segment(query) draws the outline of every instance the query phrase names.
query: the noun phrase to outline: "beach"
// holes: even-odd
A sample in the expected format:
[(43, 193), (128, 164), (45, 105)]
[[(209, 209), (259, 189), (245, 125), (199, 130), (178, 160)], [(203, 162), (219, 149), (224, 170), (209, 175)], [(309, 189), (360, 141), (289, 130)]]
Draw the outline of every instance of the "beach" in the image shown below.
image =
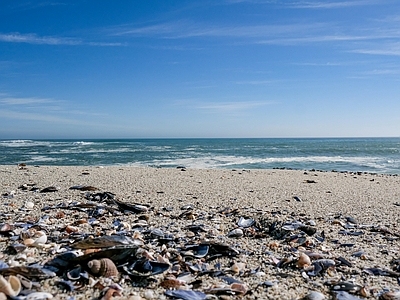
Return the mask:
[[(56, 299), (101, 299), (110, 287), (116, 290), (112, 299), (171, 299), (164, 291), (171, 289), (193, 290), (207, 294), (208, 299), (302, 299), (313, 291), (320, 293), (316, 299), (385, 299), (399, 290), (400, 265), (399, 261), (400, 176), (354, 172), (332, 172), (272, 169), (268, 170), (164, 168), (105, 166), (62, 166), (2, 165), (0, 169), (0, 190), (2, 197), (0, 225), (9, 224), (13, 230), (0, 232), (0, 260), (11, 266), (37, 263), (41, 265), (69, 249), (73, 242), (84, 238), (117, 235), (143, 240), (140, 253), (146, 252), (151, 261), (156, 260), (169, 264), (169, 268), (160, 274), (133, 278), (119, 268), (120, 274), (110, 279), (93, 276), (83, 287), (68, 291), (56, 282), (66, 279), (59, 275), (34, 281), (39, 283), (30, 289), (51, 293)], [(20, 253), (5, 251), (14, 242), (25, 243), (19, 236), (32, 226), (47, 235), (47, 241), (39, 245), (29, 245)], [(209, 253), (203, 256), (186, 253), (188, 245), (208, 245)], [(95, 215), (80, 203), (91, 203), (91, 208), (102, 205), (104, 211)], [(98, 201), (106, 191), (114, 196), (110, 201)], [(358, 298), (346, 298), (346, 292)], [(215, 247), (222, 244), (229, 248)], [(241, 218), (246, 222), (237, 224)], [(303, 265), (300, 258), (307, 260)], [(182, 280), (176, 279), (183, 274)]]

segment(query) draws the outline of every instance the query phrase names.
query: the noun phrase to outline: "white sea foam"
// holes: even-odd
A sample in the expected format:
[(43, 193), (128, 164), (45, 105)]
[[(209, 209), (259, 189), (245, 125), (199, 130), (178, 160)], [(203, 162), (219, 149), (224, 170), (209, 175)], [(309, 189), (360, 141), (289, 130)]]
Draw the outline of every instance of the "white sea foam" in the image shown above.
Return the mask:
[(266, 167), (270, 167), (277, 164), (281, 165), (287, 163), (289, 167), (297, 163), (299, 167), (308, 165), (312, 165), (316, 163), (324, 164), (329, 163), (336, 165), (342, 163), (347, 165), (350, 164), (362, 167), (362, 166), (377, 169), (384, 169), (388, 167), (383, 164), (381, 159), (376, 157), (352, 157), (330, 156), (312, 156), (308, 157), (304, 156), (300, 157), (276, 157), (262, 158), (238, 156), (211, 156), (207, 157), (194, 157), (186, 158), (166, 159), (164, 160), (160, 159), (149, 162), (139, 162), (134, 165), (145, 165), (166, 166), (164, 167), (179, 165), (185, 166), (189, 168), (219, 168), (239, 166), (254, 166), (256, 165)]
[(82, 146), (92, 145), (96, 143), (92, 142), (87, 142), (83, 141), (79, 141), (77, 142), (73, 142), (73, 145), (77, 145)]

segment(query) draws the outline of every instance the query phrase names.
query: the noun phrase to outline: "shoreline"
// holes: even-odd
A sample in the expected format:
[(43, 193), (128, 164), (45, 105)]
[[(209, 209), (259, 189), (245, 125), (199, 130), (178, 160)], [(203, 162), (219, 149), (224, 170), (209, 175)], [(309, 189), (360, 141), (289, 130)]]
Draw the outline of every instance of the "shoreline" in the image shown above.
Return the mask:
[[(366, 270), (373, 267), (393, 270), (392, 261), (399, 258), (400, 232), (398, 227), (400, 204), (400, 178), (396, 175), (355, 172), (311, 171), (280, 169), (249, 169), (245, 170), (166, 168), (113, 166), (37, 166), (0, 166), (0, 186), (3, 204), (0, 212), (3, 216), (4, 222), (13, 223), (28, 219), (37, 220), (47, 218), (48, 249), (38, 249), (35, 258), (38, 262), (50, 259), (56, 254), (48, 254), (56, 245), (68, 248), (69, 244), (59, 243), (52, 232), (59, 232), (61, 236), (78, 239), (80, 234), (86, 236), (95, 234), (106, 235), (117, 232), (113, 223), (117, 219), (131, 225), (141, 216), (146, 216), (148, 224), (141, 233), (145, 242), (144, 248), (155, 255), (160, 252), (161, 245), (150, 246), (145, 232), (157, 229), (179, 238), (170, 248), (175, 251), (183, 247), (184, 241), (194, 243), (221, 241), (238, 249), (239, 255), (223, 257), (214, 261), (192, 258), (187, 261), (206, 264), (209, 271), (218, 262), (226, 276), (232, 277), (244, 284), (246, 288), (246, 295), (232, 296), (244, 299), (301, 299), (313, 290), (321, 293), (329, 300), (334, 293), (327, 282), (348, 281), (358, 286), (354, 294), (363, 299), (378, 297), (386, 291), (398, 291), (397, 278), (393, 276), (371, 275)], [(47, 206), (54, 206), (61, 203), (86, 202), (85, 193), (109, 192), (115, 194), (116, 199), (125, 203), (137, 203), (148, 206), (147, 211), (139, 214), (125, 213), (100, 215), (101, 224), (91, 225), (87, 222), (77, 226), (79, 231), (71, 235), (65, 232), (65, 228), (80, 219), (89, 219), (88, 212), (71, 210), (71, 215), (58, 220), (55, 215), (63, 209), (42, 210)], [(123, 289), (123, 298), (144, 297), (152, 291), (155, 299), (165, 297), (162, 283), (174, 274), (170, 271), (154, 276), (148, 287), (135, 287), (125, 279), (116, 281)], [(312, 256), (311, 251), (334, 261), (336, 265), (313, 277), (310, 269), (296, 267), (301, 253), (308, 253), (311, 258), (311, 269), (317, 259)], [(201, 276), (192, 270), (192, 281), (182, 284), (180, 288), (208, 292), (213, 285), (228, 285), (221, 277)], [(286, 232), (285, 239), (262, 227), (266, 221), (274, 221), (281, 226), (300, 223), (315, 229), (316, 233), (309, 235), (296, 228)], [(54, 283), (56, 278), (44, 279), (43, 291), (49, 292), (61, 299), (67, 299), (67, 294), (62, 292)], [(96, 299), (102, 294), (99, 289), (87, 287), (82, 291), (69, 292), (78, 299)], [(3, 252), (11, 242), (7, 236), (1, 235), (1, 261), (12, 261), (16, 258)], [(252, 218), (257, 222), (257, 227), (242, 228), (236, 224), (241, 217)], [(69, 189), (74, 186), (91, 186), (98, 189), (92, 192)], [(188, 225), (204, 225), (205, 231), (195, 232), (188, 230)], [(51, 186), (58, 188), (55, 192), (43, 193), (38, 191)], [(179, 217), (187, 211), (182, 207), (191, 205), (190, 217)], [(242, 235), (234, 238), (230, 233), (236, 229), (242, 229)], [(340, 257), (351, 263), (348, 267), (340, 263)], [(132, 236), (135, 230), (125, 228), (126, 235)], [(234, 265), (244, 267), (238, 272), (231, 271)], [(26, 209), (27, 202), (33, 202), (34, 208)], [(169, 262), (174, 266), (176, 262), (171, 254)], [(283, 258), (290, 258), (292, 262), (282, 263)], [(353, 255), (360, 250), (365, 254), (358, 256)], [(35, 192), (28, 190), (35, 186), (39, 189)], [(192, 285), (197, 280), (201, 280), (200, 284)], [(349, 222), (350, 216), (356, 223)], [(27, 190), (20, 188), (25, 185)]]

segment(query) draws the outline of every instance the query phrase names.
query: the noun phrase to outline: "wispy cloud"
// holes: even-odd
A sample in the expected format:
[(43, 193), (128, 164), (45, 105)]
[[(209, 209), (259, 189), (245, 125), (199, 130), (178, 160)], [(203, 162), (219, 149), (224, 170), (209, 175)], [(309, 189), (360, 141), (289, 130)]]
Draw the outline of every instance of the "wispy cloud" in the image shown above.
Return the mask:
[(62, 101), (50, 99), (42, 98), (25, 98), (5, 97), (1, 97), (1, 94), (0, 97), (0, 104), (15, 106), (20, 105), (37, 105), (61, 103)]
[(295, 24), (278, 24), (256, 25), (215, 25), (203, 24), (182, 20), (180, 21), (163, 23), (159, 24), (142, 26), (134, 25), (123, 25), (112, 28), (108, 30), (109, 35), (118, 36), (147, 37), (169, 38), (171, 39), (199, 37), (220, 37), (243, 38), (258, 38), (270, 36), (276, 36), (293, 33), (298, 33), (304, 31), (315, 30), (315, 29), (326, 25), (317, 23), (309, 24), (303, 24), (299, 23)]
[(71, 110), (71, 105), (68, 101), (49, 98), (29, 97), (13, 97), (4, 93), (0, 93), (0, 112), (8, 118), (25, 118), (32, 120), (51, 121), (64, 119), (73, 122), (74, 119), (70, 116), (89, 115), (102, 115), (92, 111), (79, 110), (74, 106)]
[(237, 81), (236, 84), (243, 85), (269, 85), (273, 84), (277, 82), (277, 80), (251, 80), (247, 81)]
[(373, 55), (395, 56), (400, 56), (400, 42), (395, 42), (397, 43), (386, 43), (378, 45), (379, 46), (373, 45), (367, 46), (363, 48), (360, 48), (352, 50), (351, 52), (355, 53)]
[(300, 1), (289, 3), (288, 4), (289, 7), (296, 8), (303, 8), (308, 9), (306, 8), (315, 9), (327, 9), (344, 8), (348, 7), (361, 6), (378, 4), (381, 2), (374, 0), (355, 0), (353, 1)]
[(39, 36), (33, 33), (25, 34), (19, 33), (0, 33), (0, 42), (19, 43), (35, 44), (44, 45), (67, 45), (74, 46), (78, 45), (101, 46), (121, 46), (124, 44), (118, 43), (94, 42), (90, 42), (84, 41), (80, 39), (65, 37)]
[(216, 112), (239, 112), (259, 107), (268, 105), (273, 104), (273, 102), (253, 101), (240, 101), (236, 102), (228, 102), (206, 103), (202, 103), (195, 105), (195, 108), (200, 109)]

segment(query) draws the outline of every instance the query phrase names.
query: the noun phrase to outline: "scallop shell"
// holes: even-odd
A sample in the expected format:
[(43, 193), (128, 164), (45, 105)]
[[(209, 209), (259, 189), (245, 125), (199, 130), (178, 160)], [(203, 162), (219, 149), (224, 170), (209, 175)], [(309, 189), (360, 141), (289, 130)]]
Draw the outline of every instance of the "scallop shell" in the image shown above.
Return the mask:
[(100, 259), (95, 259), (88, 262), (88, 266), (90, 270), (94, 275), (108, 277), (117, 276), (119, 273), (116, 266), (113, 261), (107, 258), (104, 258)]
[(16, 296), (20, 293), (21, 289), (21, 283), (17, 276), (11, 275), (9, 276), (7, 281), (1, 274), (0, 276), (0, 292), (2, 292), (8, 296), (12, 296), (12, 297)]

